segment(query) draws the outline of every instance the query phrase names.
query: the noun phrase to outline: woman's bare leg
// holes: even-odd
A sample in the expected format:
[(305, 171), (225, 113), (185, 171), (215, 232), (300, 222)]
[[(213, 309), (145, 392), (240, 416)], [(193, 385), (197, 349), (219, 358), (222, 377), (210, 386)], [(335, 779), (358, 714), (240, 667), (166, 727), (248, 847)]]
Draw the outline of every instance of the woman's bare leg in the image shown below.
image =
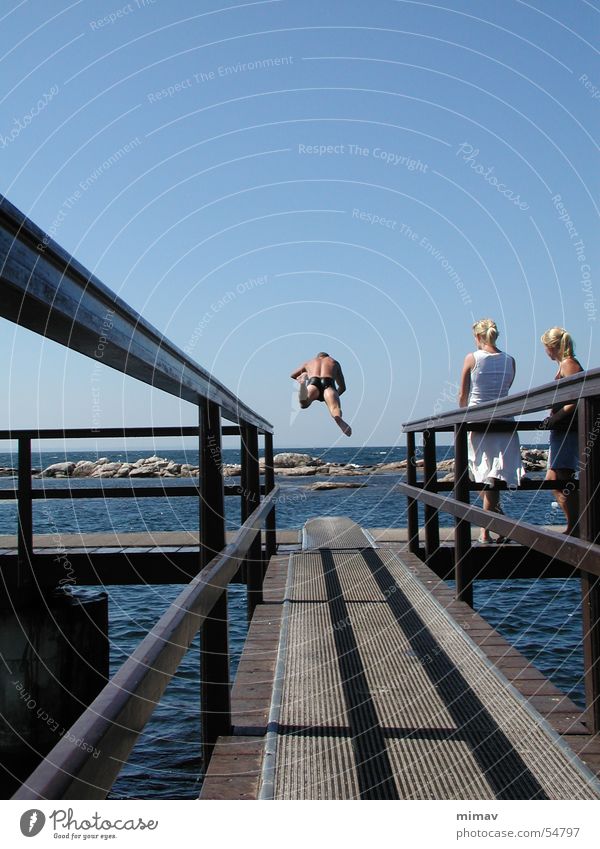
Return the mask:
[(564, 532), (570, 535), (578, 536), (579, 504), (579, 495), (573, 484), (574, 482), (574, 470), (570, 469), (549, 469), (546, 474), (546, 480), (556, 481), (561, 483), (562, 489), (553, 490), (554, 497), (563, 511), (567, 522), (567, 526)]
[[(488, 489), (482, 491), (480, 495), (483, 502), (483, 509), (487, 511), (494, 512), (503, 515), (503, 511), (500, 505), (500, 491), (496, 489)], [(479, 539), (480, 542), (492, 542), (493, 540), (489, 531), (485, 528), (481, 528), (481, 531)], [(502, 542), (506, 541), (502, 535), (498, 535), (497, 541)]]
[[(501, 512), (499, 505), (500, 501), (500, 493), (496, 490), (483, 490), (480, 495), (483, 503), (483, 509), (487, 511), (496, 512)], [(479, 538), (479, 542), (491, 542), (492, 538), (488, 529), (482, 527)]]

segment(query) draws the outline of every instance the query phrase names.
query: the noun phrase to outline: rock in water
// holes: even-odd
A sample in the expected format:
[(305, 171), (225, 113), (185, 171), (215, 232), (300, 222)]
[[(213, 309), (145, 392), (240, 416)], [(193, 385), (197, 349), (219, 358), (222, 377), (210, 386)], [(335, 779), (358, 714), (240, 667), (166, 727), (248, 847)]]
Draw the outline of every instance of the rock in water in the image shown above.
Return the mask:
[(62, 463), (56, 463), (49, 466), (41, 472), (41, 477), (53, 477), (59, 474), (67, 476), (71, 476), (77, 465), (73, 462), (64, 462)]
[(96, 467), (96, 463), (86, 460), (82, 460), (77, 463), (73, 472), (73, 477), (89, 477)]
[(338, 482), (324, 481), (313, 484), (308, 488), (313, 491), (340, 489), (349, 489), (362, 488), (369, 485), (365, 483), (353, 482), (354, 483), (346, 482)]
[(157, 476), (157, 468), (153, 465), (151, 466), (142, 466), (135, 468), (135, 467), (129, 472), (129, 477), (133, 478), (142, 477), (152, 477)]
[(298, 466), (289, 468), (285, 467), (277, 469), (276, 474), (284, 476), (307, 476), (314, 475), (320, 472), (320, 468), (313, 466), (300, 465)]
[(275, 455), (273, 461), (274, 467), (292, 468), (300, 466), (314, 465), (318, 462), (311, 455), (291, 452), (284, 452)]
[(101, 465), (97, 464), (94, 470), (91, 474), (91, 477), (101, 477), (114, 476), (120, 469), (123, 464), (119, 461), (117, 462), (108, 462)]

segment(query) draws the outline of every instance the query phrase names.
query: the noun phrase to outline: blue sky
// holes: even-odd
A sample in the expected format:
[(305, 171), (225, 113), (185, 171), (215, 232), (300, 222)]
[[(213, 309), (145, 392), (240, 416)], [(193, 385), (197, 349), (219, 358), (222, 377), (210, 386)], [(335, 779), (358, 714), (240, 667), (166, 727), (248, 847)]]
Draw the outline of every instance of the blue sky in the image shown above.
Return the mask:
[[(322, 348), (341, 360), (347, 378), (344, 413), (354, 428), (353, 445), (397, 444), (402, 421), (452, 407), (463, 358), (472, 347), (471, 323), (492, 316), (501, 330), (500, 345), (517, 358), (515, 391), (549, 381), (554, 371), (538, 340), (544, 329), (558, 324), (572, 331), (583, 365), (598, 366), (596, 322), (600, 321), (597, 224), (600, 73), (596, 49), (600, 12), (594, 2), (449, 0), (445, 2), (272, 0), (249, 3), (130, 0), (32, 3), (1, 1), (0, 6), (0, 191), (158, 328), (275, 425), (277, 445), (334, 445), (346, 441), (320, 406), (298, 414), (289, 372)], [(7, 401), (2, 427), (194, 424), (196, 409), (111, 371), (1, 320), (0, 355), (5, 363), (0, 388)]]

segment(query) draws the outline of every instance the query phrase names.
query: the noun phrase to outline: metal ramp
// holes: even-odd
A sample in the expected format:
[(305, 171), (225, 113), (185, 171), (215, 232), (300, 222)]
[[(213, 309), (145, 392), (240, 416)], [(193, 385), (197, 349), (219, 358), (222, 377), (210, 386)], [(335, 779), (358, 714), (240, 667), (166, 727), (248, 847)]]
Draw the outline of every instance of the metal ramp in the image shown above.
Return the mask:
[(325, 549), (361, 549), (367, 547), (376, 547), (374, 540), (370, 533), (366, 531), (350, 519), (343, 517), (321, 517), (306, 521), (302, 531), (302, 550)]
[(356, 535), (356, 527), (334, 528), (335, 551), (313, 544), (324, 540), (329, 520), (319, 521), (303, 535), (313, 549), (292, 555), (285, 598), (278, 666), (263, 768), (261, 798), (284, 799), (600, 799), (600, 783), (440, 605), (407, 565), (411, 557), (361, 545), (361, 550), (339, 550), (338, 543)]

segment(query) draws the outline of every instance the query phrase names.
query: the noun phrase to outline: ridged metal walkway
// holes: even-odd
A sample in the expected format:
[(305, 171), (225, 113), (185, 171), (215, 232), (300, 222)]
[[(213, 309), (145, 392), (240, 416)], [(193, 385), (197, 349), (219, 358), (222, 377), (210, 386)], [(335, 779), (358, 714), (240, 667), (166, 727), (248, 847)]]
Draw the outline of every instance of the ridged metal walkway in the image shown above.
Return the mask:
[(590, 770), (568, 749), (556, 733), (481, 652), (395, 552), (373, 548), (362, 530), (345, 520), (319, 519), (306, 525), (301, 553), (291, 554), (276, 680), (262, 775), (262, 798), (294, 799), (600, 799), (600, 784)]

